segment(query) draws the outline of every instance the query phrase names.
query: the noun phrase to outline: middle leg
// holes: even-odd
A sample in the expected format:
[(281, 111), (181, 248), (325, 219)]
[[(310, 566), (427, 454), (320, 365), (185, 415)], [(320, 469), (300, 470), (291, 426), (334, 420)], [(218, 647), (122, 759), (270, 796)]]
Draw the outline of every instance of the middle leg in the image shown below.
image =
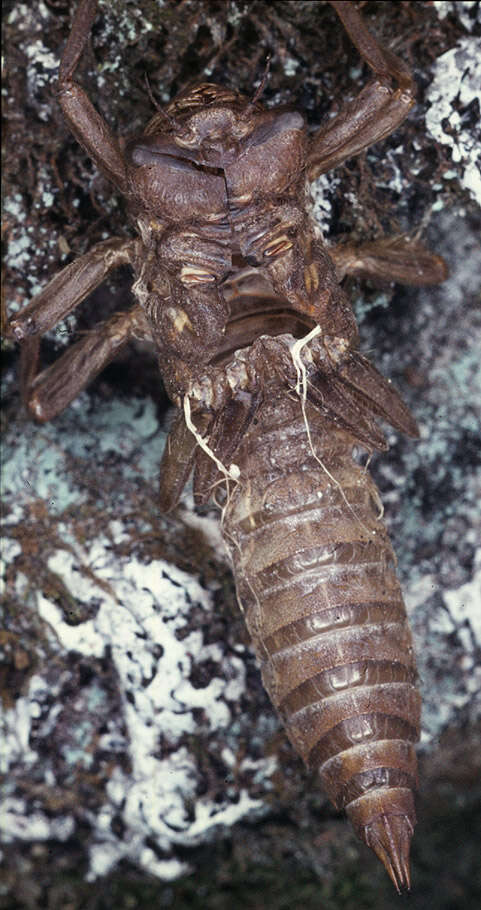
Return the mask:
[(41, 422), (47, 422), (61, 413), (119, 352), (131, 340), (152, 341), (148, 323), (141, 306), (137, 305), (128, 312), (116, 314), (84, 335), (78, 342), (64, 352), (59, 359), (36, 376), (32, 377), (38, 352), (38, 338), (28, 339), (22, 347), (22, 392), (26, 406), (35, 419)]

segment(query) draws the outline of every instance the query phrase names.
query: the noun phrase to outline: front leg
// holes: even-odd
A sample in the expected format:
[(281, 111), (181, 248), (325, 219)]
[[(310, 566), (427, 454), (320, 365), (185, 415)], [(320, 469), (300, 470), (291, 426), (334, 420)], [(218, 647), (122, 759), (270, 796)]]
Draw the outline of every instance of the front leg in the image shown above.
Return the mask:
[(88, 38), (97, 10), (97, 0), (80, 0), (75, 13), (71, 31), (61, 59), (59, 71), (59, 99), (65, 119), (71, 131), (79, 143), (103, 173), (122, 193), (126, 193), (127, 185), (125, 162), (118, 143), (104, 120), (91, 103), (86, 92), (72, 79)]
[[(310, 181), (392, 133), (407, 115), (414, 103), (414, 84), (409, 69), (394, 54), (380, 45), (367, 29), (353, 2), (330, 1), (350, 37), (362, 57), (376, 76), (353, 101), (345, 105), (336, 117), (314, 134), (307, 160), (307, 174)], [(392, 88), (392, 82), (397, 83), (397, 88)]]

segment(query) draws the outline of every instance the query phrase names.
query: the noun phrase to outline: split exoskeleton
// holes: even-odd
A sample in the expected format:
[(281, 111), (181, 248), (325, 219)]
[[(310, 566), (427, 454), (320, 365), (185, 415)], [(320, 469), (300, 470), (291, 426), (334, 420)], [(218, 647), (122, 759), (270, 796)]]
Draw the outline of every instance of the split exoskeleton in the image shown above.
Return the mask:
[[(409, 846), (415, 819), (413, 799), (420, 706), (410, 634), (389, 540), (380, 516), (379, 497), (372, 479), (351, 457), (356, 443), (370, 451), (388, 448), (375, 419), (378, 415), (409, 436), (418, 435), (415, 421), (390, 383), (357, 351), (358, 333), (351, 307), (339, 283), (346, 274), (379, 276), (410, 284), (432, 284), (445, 279), (444, 261), (400, 236), (358, 246), (325, 247), (306, 212), (306, 183), (390, 134), (404, 119), (414, 103), (412, 77), (403, 63), (370, 35), (353, 3), (331, 2), (373, 77), (360, 94), (311, 137), (300, 112), (265, 110), (258, 100), (205, 82), (183, 92), (151, 119), (144, 132), (122, 148), (73, 76), (96, 14), (96, 0), (80, 0), (59, 70), (59, 99), (69, 128), (102, 172), (124, 196), (139, 238), (106, 240), (63, 269), (10, 324), (11, 335), (23, 343), (24, 394), (31, 413), (42, 422), (56, 416), (132, 337), (154, 343), (165, 388), (179, 410), (161, 466), (161, 509), (173, 509), (193, 469), (196, 501), (205, 503), (213, 493), (223, 508), (223, 535), (232, 559), (239, 598), (271, 699), (284, 720), (291, 741), (310, 767), (319, 768), (324, 787), (337, 807), (345, 808), (356, 830), (383, 861), (397, 888), (409, 887)], [(35, 375), (39, 338), (93, 291), (113, 270), (126, 263), (133, 269), (136, 305), (90, 331), (45, 372)]]

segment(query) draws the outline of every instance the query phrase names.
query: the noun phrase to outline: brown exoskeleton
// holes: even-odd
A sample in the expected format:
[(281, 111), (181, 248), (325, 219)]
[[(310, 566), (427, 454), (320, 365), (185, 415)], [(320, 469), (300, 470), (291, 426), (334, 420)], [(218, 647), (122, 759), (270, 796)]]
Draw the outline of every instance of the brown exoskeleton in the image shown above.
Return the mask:
[[(154, 343), (165, 385), (179, 412), (161, 466), (161, 508), (173, 509), (192, 470), (196, 500), (204, 503), (214, 492), (223, 510), (223, 535), (233, 563), (239, 597), (268, 690), (293, 743), (309, 766), (319, 769), (324, 786), (336, 806), (346, 809), (357, 832), (383, 861), (397, 888), (409, 887), (409, 846), (415, 820), (416, 759), (413, 744), (419, 736), (419, 702), (411, 640), (390, 543), (379, 515), (379, 497), (370, 476), (351, 457), (356, 443), (370, 451), (388, 448), (374, 417), (380, 416), (411, 437), (418, 433), (415, 421), (393, 387), (357, 352), (358, 334), (352, 311), (339, 282), (346, 273), (385, 276), (408, 284), (436, 283), (445, 277), (444, 262), (415, 244), (399, 238), (328, 250), (316, 234), (305, 207), (306, 183), (386, 136), (400, 124), (413, 105), (413, 80), (403, 63), (371, 37), (353, 3), (331, 2), (374, 77), (357, 98), (310, 138), (301, 113), (263, 109), (258, 101), (209, 83), (189, 88), (153, 117), (143, 133), (122, 148), (73, 77), (96, 13), (96, 0), (80, 0), (60, 66), (59, 99), (71, 132), (124, 197), (140, 238), (106, 240), (60, 272), (10, 324), (11, 334), (22, 342), (26, 400), (31, 413), (42, 422), (56, 416), (132, 337)], [(132, 266), (137, 304), (129, 313), (118, 314), (84, 337), (43, 373), (34, 376), (38, 339), (123, 263)]]

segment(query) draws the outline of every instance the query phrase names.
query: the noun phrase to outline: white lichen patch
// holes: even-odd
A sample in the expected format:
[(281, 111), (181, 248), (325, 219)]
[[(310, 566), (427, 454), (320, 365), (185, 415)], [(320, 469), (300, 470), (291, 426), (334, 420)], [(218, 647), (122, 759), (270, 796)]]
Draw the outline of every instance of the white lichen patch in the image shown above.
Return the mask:
[(282, 61), (283, 65), (284, 72), (287, 77), (291, 77), (295, 75), (299, 66), (299, 61), (292, 57), (288, 56)]
[[(31, 99), (35, 99), (35, 109), (37, 117), (48, 123), (51, 116), (51, 102), (53, 102), (45, 91), (57, 77), (59, 61), (56, 52), (47, 47), (40, 36), (39, 27), (39, 20), (44, 20), (46, 28), (48, 21), (52, 15), (45, 3), (41, 2), (33, 8), (33, 5), (20, 4), (15, 12), (17, 16), (8, 18), (11, 25), (14, 21), (19, 34), (25, 31), (25, 40), (19, 43), (19, 47), (27, 58), (26, 74), (28, 93)], [(45, 100), (41, 100), (41, 95), (44, 96)], [(31, 38), (33, 33), (36, 38)]]
[(58, 68), (58, 61), (54, 54), (46, 47), (40, 39), (30, 43), (24, 45), (25, 52), (30, 62), (27, 72), (27, 77), (36, 82), (37, 86), (46, 84), (52, 76), (52, 72)]
[[(202, 726), (210, 731), (228, 728), (232, 721), (230, 702), (239, 698), (245, 687), (243, 662), (235, 655), (225, 656), (217, 644), (205, 645), (200, 630), (178, 635), (186, 627), (193, 604), (207, 613), (212, 609), (210, 595), (189, 575), (159, 559), (147, 565), (131, 557), (122, 559), (113, 556), (109, 540), (98, 540), (86, 551), (77, 546), (77, 553), (60, 550), (51, 556), (48, 567), (84, 603), (101, 603), (94, 617), (74, 626), (66, 622), (58, 606), (40, 592), (35, 606), (61, 650), (83, 654), (88, 658), (104, 656), (108, 647), (114, 661), (122, 702), (122, 720), (127, 730), (132, 771), (128, 775), (117, 766), (107, 787), (106, 800), (98, 814), (88, 813), (92, 829), (90, 878), (102, 874), (123, 857), (166, 880), (178, 876), (186, 867), (173, 857), (160, 861), (146, 845), (146, 838), (154, 839), (160, 851), (173, 853), (176, 844), (193, 845), (204, 841), (218, 825), (229, 825), (263, 804), (243, 791), (227, 786), (223, 799), (196, 798), (197, 763), (180, 741), (200, 727), (194, 709), (202, 711)], [(19, 700), (14, 710), (7, 712), (4, 769), (9, 770), (19, 761), (32, 764), (36, 757), (29, 746), (30, 723), (37, 713), (36, 699), (43, 701), (45, 689), (38, 677), (32, 679), (28, 696)], [(13, 807), (4, 816), (4, 837), (40, 839), (56, 836), (57, 818), (50, 827), (47, 818), (37, 812), (30, 828), (28, 818), (21, 820), (22, 806)], [(222, 665), (222, 676), (214, 676), (206, 686), (196, 687), (189, 681), (194, 668), (207, 660)], [(112, 833), (110, 821), (120, 814), (125, 828), (123, 839)], [(268, 775), (273, 769), (267, 760), (258, 771)]]
[[(31, 208), (27, 211), (23, 197), (19, 192), (5, 198), (3, 206), (5, 218), (5, 225), (9, 228), (8, 245), (6, 252), (6, 262), (9, 267), (14, 269), (23, 270), (29, 265), (33, 251), (34, 240), (32, 236), (34, 232), (33, 226), (28, 224), (28, 218)], [(33, 208), (42, 209), (50, 208), (54, 202), (54, 197), (49, 188), (46, 170), (42, 168), (38, 170), (37, 181), (37, 196)], [(45, 235), (45, 246), (47, 250), (57, 246), (55, 239)]]
[(4, 440), (2, 474), (1, 478), (3, 501), (10, 508), (4, 519), (9, 525), (19, 521), (32, 500), (43, 501), (49, 513), (58, 515), (74, 504), (78, 505), (86, 499), (87, 489), (75, 482), (70, 467), (70, 458), (82, 459), (91, 458), (93, 453), (100, 463), (107, 453), (115, 453), (132, 460), (131, 472), (155, 477), (161, 450), (163, 436), (159, 434), (156, 445), (145, 445), (158, 428), (153, 401), (116, 401), (114, 405), (99, 406), (88, 418), (83, 412), (88, 399), (86, 395), (77, 398), (66, 412), (54, 422), (40, 427), (26, 421), (21, 437), (10, 441), (8, 437)]
[(479, 647), (479, 631), (476, 627), (476, 618), (481, 600), (481, 577), (479, 568), (472, 581), (453, 591), (443, 591), (436, 577), (430, 574), (422, 577), (406, 589), (406, 603), (410, 617), (422, 696), (422, 745), (429, 749), (439, 741), (440, 731), (457, 728), (461, 711), (467, 712), (474, 720), (481, 712), (479, 697), (481, 689), (481, 671), (476, 658)]
[(12, 562), (21, 551), (21, 547), (17, 540), (11, 539), (5, 536), (2, 536), (0, 562), (0, 596), (4, 594), (5, 588), (5, 580), (4, 578), (7, 565)]
[[(401, 196), (405, 189), (407, 180), (403, 174), (402, 165), (406, 152), (402, 143), (395, 148), (389, 148), (384, 151), (383, 158), (383, 166), (382, 170), (386, 175), (385, 179), (378, 173), (376, 173), (376, 188), (387, 188), (391, 193), (396, 193)], [(367, 152), (367, 160), (372, 161), (374, 171), (378, 170), (376, 155), (371, 155)]]
[[(33, 210), (44, 211), (54, 205), (56, 188), (52, 189), (45, 168), (39, 168), (37, 180), (35, 202), (28, 207), (22, 194), (16, 193), (4, 199), (4, 218), (6, 241), (5, 262), (8, 268), (18, 272), (19, 288), (14, 297), (8, 301), (9, 316), (21, 310), (33, 296), (40, 292), (46, 285), (48, 279), (40, 280), (36, 271), (32, 266), (37, 252), (36, 239), (40, 233), (42, 240), (43, 261), (47, 264), (58, 260), (59, 243), (58, 238), (44, 227), (39, 227), (31, 223), (30, 216)], [(64, 330), (67, 320), (57, 325), (51, 332), (45, 333), (47, 337), (59, 337)], [(71, 313), (68, 319), (69, 331), (72, 332), (76, 321), (75, 316)], [(28, 298), (20, 290), (25, 280), (29, 285)]]
[[(112, 3), (108, 0), (102, 0), (99, 4), (99, 9), (103, 18), (103, 26), (106, 36), (114, 36), (117, 45), (123, 45), (131, 42), (138, 41), (141, 36), (153, 30), (154, 26), (152, 22), (148, 20), (140, 8), (135, 3), (124, 9), (116, 8), (112, 10)], [(163, 6), (162, 0), (157, 0), (157, 5), (159, 9)]]
[[(8, 15), (7, 20), (9, 25), (15, 24), (19, 32), (28, 32), (32, 27), (32, 13), (31, 4), (17, 3)], [(50, 17), (51, 13), (43, 0), (38, 1), (35, 12), (41, 19), (46, 20)]]
[(33, 765), (37, 758), (37, 753), (30, 748), (29, 741), (32, 720), (38, 713), (38, 705), (28, 696), (20, 696), (13, 707), (4, 711), (2, 718), (2, 738), (0, 746), (0, 773), (5, 776), (11, 766), (20, 761), (27, 767)]
[[(106, 46), (110, 59), (104, 59), (95, 74), (97, 84), (100, 88), (105, 82), (105, 74), (115, 73), (117, 77), (116, 90), (116, 99), (129, 93), (130, 88), (128, 75), (126, 71), (123, 52), (126, 47), (140, 40), (142, 36), (152, 31), (154, 27), (153, 23), (145, 16), (136, 3), (122, 8), (115, 6), (108, 0), (103, 0), (99, 5), (99, 17), (97, 21), (101, 23), (101, 30), (98, 36), (99, 44)], [(163, 4), (158, 0), (159, 7)]]
[(481, 8), (477, 0), (434, 0), (433, 5), (436, 10), (438, 16), (441, 20), (445, 18), (449, 15), (455, 15), (461, 22), (467, 31), (471, 31), (477, 23), (481, 21)]
[(30, 812), (28, 818), (25, 814), (25, 806), (23, 800), (8, 798), (3, 803), (0, 825), (0, 830), (6, 843), (11, 843), (17, 840), (30, 841), (40, 841), (53, 840), (66, 841), (74, 833), (74, 820), (70, 817), (59, 816), (54, 819), (50, 819), (40, 812)]
[(340, 177), (330, 174), (321, 174), (315, 181), (310, 184), (308, 199), (308, 209), (319, 232), (323, 236), (328, 236), (330, 228), (332, 215), (332, 204), (330, 200), (334, 197), (336, 189), (340, 182)]
[(66, 468), (66, 452), (59, 446), (55, 430), (51, 425), (40, 430), (31, 424), (26, 426), (23, 435), (12, 447), (6, 439), (4, 446), (4, 457), (1, 484), (3, 502), (10, 507), (4, 518), (6, 524), (16, 523), (22, 519), (26, 509), (33, 499), (43, 500), (49, 512), (61, 511), (74, 503), (81, 503), (83, 496), (79, 489), (74, 486)]
[(479, 51), (479, 39), (472, 37), (465, 37), (460, 40), (456, 46), (444, 54), (435, 63), (433, 81), (427, 93), (427, 99), (431, 106), (426, 114), (426, 128), (434, 139), (450, 148), (453, 163), (457, 165), (463, 186), (467, 189), (474, 200), (481, 204), (481, 156), (479, 118), (479, 106), (481, 94), (481, 57)]

